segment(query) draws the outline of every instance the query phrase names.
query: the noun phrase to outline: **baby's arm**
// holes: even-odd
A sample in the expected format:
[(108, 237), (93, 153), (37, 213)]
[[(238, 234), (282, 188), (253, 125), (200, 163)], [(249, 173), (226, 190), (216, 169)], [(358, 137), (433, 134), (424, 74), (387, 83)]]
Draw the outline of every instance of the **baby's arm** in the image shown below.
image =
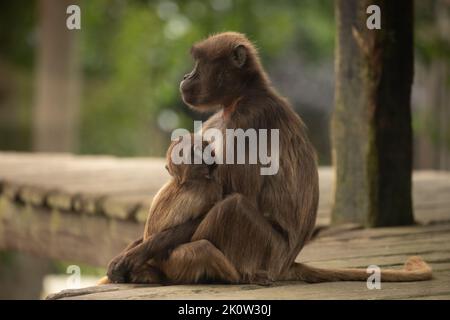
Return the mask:
[(189, 242), (191, 238), (201, 221), (203, 217), (198, 217), (195, 219), (189, 220), (183, 223), (152, 235), (141, 243), (129, 249), (122, 255), (112, 260), (108, 267), (108, 279), (112, 282), (127, 282), (130, 273), (135, 268), (145, 264), (149, 259), (162, 260), (167, 258), (173, 249), (182, 244)]
[(162, 260), (167, 258), (172, 250), (179, 245), (185, 243), (189, 242), (191, 238), (201, 221), (203, 217), (198, 217), (167, 229), (158, 233), (152, 235), (136, 248), (136, 255), (137, 263), (143, 263), (150, 259)]

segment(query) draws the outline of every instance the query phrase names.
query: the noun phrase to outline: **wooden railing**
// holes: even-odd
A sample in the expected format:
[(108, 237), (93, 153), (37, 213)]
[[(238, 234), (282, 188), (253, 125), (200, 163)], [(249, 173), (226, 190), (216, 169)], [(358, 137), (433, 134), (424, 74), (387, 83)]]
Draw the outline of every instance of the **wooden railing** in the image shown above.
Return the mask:
[[(131, 241), (141, 234), (152, 197), (169, 177), (164, 168), (164, 159), (156, 158), (120, 158), (105, 156), (76, 156), (68, 154), (46, 154), (12, 153), (0, 153), (0, 249), (17, 250), (36, 254), (52, 258), (61, 259), (99, 266), (105, 266), (110, 259)], [(428, 171), (414, 173), (414, 184), (415, 214), (417, 220), (421, 222), (449, 219), (450, 195), (450, 174)], [(331, 201), (332, 170), (328, 166), (319, 169), (320, 179), (320, 199), (318, 223), (322, 225), (328, 224)]]

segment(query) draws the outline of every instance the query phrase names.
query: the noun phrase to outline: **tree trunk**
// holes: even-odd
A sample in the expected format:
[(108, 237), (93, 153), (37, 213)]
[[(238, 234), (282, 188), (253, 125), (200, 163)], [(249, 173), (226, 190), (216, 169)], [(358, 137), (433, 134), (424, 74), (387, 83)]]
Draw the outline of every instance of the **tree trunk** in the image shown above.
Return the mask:
[[(360, 1), (356, 0), (337, 0), (336, 5), (337, 39), (335, 67), (336, 71), (335, 106), (332, 123), (333, 159), (335, 170), (335, 187), (332, 217), (333, 223), (355, 222), (369, 227), (413, 224), (411, 189), (412, 151), (412, 136), (410, 98), (413, 73), (413, 5), (411, 0)], [(373, 3), (381, 8), (381, 30), (369, 30), (366, 26), (366, 21), (369, 16), (366, 12), (366, 8)]]
[(36, 151), (74, 151), (76, 144), (79, 101), (79, 86), (78, 53), (76, 49), (76, 42), (77, 30), (67, 30), (66, 23), (67, 15), (66, 10), (69, 5), (78, 2), (70, 0), (39, 0), (39, 38), (37, 53), (37, 65), (36, 102), (33, 117), (33, 146)]

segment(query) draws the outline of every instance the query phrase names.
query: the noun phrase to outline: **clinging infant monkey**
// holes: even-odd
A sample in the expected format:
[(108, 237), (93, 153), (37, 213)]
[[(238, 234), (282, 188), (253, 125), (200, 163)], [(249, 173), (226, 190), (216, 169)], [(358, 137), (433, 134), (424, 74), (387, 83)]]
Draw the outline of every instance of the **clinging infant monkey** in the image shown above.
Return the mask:
[[(203, 159), (203, 152), (208, 143), (204, 141), (198, 147), (194, 142), (194, 134), (185, 136), (171, 144), (167, 153), (167, 163), (166, 168), (171, 176), (171, 180), (164, 185), (153, 200), (142, 238), (132, 244), (120, 255), (111, 261), (110, 265), (115, 264), (114, 268), (108, 268), (116, 270), (117, 274), (108, 274), (108, 276), (118, 282), (150, 283), (161, 282), (182, 282), (183, 276), (172, 271), (183, 268), (175, 265), (174, 258), (169, 263), (166, 259), (175, 247), (184, 243), (188, 243), (205, 214), (223, 197), (222, 187), (214, 176), (215, 163), (207, 164)], [(220, 270), (225, 269), (218, 278), (224, 277), (238, 280), (238, 274), (234, 267), (227, 261), (225, 257), (221, 257), (226, 267), (221, 266)], [(183, 163), (177, 164), (173, 161), (175, 147), (182, 152), (189, 151), (189, 153), (178, 155), (183, 159)], [(111, 282), (105, 277), (99, 282), (106, 283)], [(126, 263), (133, 260), (132, 264)]]

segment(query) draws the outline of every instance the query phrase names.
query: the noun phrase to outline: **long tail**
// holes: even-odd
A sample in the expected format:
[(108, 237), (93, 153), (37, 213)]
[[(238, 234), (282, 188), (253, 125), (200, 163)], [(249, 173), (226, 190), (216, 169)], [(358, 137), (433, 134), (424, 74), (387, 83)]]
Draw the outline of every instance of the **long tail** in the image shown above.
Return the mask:
[(106, 276), (102, 277), (102, 278), (98, 280), (97, 285), (109, 284), (112, 282), (107, 278), (109, 277)]
[[(300, 280), (311, 283), (343, 281), (366, 281), (370, 275), (365, 269), (328, 269), (318, 268), (299, 263), (295, 263), (283, 278), (283, 280)], [(390, 282), (405, 282), (430, 280), (432, 277), (432, 270), (430, 266), (418, 256), (412, 256), (406, 261), (403, 269), (389, 269), (381, 270), (381, 281)]]

